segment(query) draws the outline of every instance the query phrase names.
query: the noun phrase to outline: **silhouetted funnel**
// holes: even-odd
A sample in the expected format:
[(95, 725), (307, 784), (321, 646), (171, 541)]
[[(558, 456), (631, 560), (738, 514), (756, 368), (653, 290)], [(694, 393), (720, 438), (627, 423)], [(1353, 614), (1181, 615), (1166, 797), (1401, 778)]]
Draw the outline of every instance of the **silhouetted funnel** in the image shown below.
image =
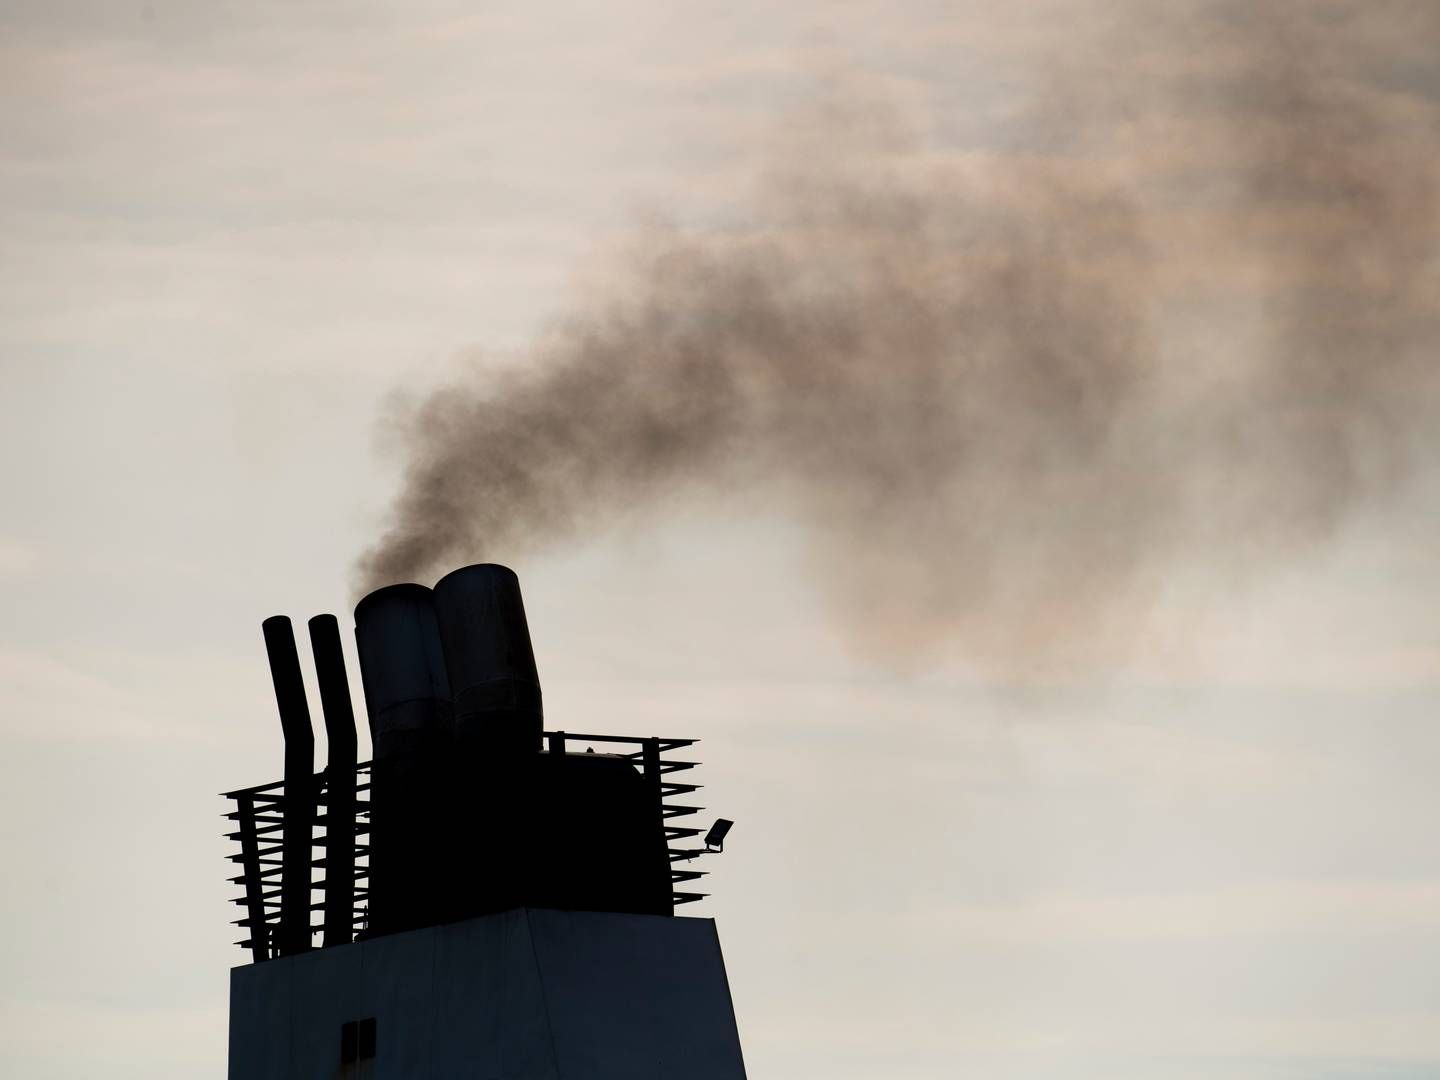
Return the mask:
[(438, 581), (434, 591), (434, 604), (453, 696), (455, 733), (460, 743), (483, 748), (492, 761), (540, 751), (542, 736), (541, 692), (517, 575), (508, 568), (493, 564), (478, 564), (456, 570)]
[(409, 742), (414, 732), (436, 729), (449, 721), (450, 691), (431, 590), (419, 584), (396, 584), (374, 591), (361, 600), (355, 610), (357, 646), (376, 758), (385, 757), (391, 748)]
[(356, 638), (373, 744), (370, 851), (370, 932), (385, 933), (431, 924), (445, 903), (441, 852), (447, 837), (449, 812), (442, 791), (446, 733), (450, 716), (449, 687), (430, 590), (418, 584), (399, 584), (376, 590), (362, 599), (355, 609)]

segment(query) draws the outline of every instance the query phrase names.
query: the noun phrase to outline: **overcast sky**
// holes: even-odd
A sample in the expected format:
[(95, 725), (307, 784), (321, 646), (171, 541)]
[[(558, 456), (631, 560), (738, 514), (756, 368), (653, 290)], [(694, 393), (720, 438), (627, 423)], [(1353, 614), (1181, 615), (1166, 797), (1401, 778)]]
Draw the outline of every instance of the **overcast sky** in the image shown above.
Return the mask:
[[(801, 138), (808, 103), (844, 88), (904, 116), (911, 161), (1035, 162), (1126, 178), (1152, 224), (1167, 290), (1156, 303), (1177, 353), (1222, 378), (1246, 343), (1246, 289), (1287, 287), (1288, 262), (1255, 270), (1271, 224), (1347, 244), (1348, 219), (1313, 215), (1299, 176), (1267, 187), (1266, 217), (1226, 202), (1215, 116), (1250, 132), (1236, 46), (1256, 34), (1228, 3), (894, 3), (201, 3), (0, 0), (0, 609), (0, 1074), (28, 1079), (222, 1077), (228, 967), (237, 963), (219, 791), (277, 778), (282, 754), (258, 624), (270, 614), (348, 613), (354, 560), (384, 529), (404, 458), (388, 423), (399, 395), (538, 362), (525, 344), (563, 320), (640, 235), (744, 228), (755, 180)], [(1323, 531), (1241, 565), (1189, 557), (1148, 590), (1120, 642), (1051, 664), (997, 663), (941, 629), (923, 650), (877, 651), (836, 616), (835, 583), (814, 573), (813, 528), (776, 499), (683, 486), (560, 542), (489, 554), (521, 572), (551, 727), (701, 737), (706, 806), (738, 822), (695, 913), (718, 919), (749, 1072), (759, 1080), (1408, 1078), (1440, 1075), (1440, 607), (1435, 602), (1440, 475), (1424, 445), (1380, 492), (1351, 499)], [(1298, 57), (1381, 105), (1385, 143), (1433, 153), (1440, 127), (1440, 45), (1433, 3), (1275, 3), (1315, 48)], [(1336, 307), (1434, 277), (1434, 218), (1419, 215), (1400, 269), (1378, 248), (1327, 295)], [(1419, 327), (1436, 325), (1423, 297), (1395, 310)], [(1402, 185), (1402, 206), (1437, 205)], [(1428, 370), (1435, 337), (1416, 340)]]

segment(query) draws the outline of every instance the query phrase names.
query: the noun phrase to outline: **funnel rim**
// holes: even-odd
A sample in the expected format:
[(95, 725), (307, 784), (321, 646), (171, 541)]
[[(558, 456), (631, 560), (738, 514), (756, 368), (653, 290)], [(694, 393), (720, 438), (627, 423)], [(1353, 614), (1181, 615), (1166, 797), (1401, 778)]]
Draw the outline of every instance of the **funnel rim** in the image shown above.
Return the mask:
[(354, 609), (357, 617), (361, 611), (378, 603), (391, 598), (404, 595), (430, 597), (433, 591), (427, 586), (413, 582), (398, 582), (375, 589), (368, 593), (357, 602)]
[(434, 587), (434, 591), (439, 591), (448, 580), (457, 576), (478, 570), (495, 571), (501, 572), (502, 576), (507, 576), (518, 584), (518, 574), (512, 569), (504, 564), (489, 562), (481, 562), (460, 567), (447, 573), (438, 580)]

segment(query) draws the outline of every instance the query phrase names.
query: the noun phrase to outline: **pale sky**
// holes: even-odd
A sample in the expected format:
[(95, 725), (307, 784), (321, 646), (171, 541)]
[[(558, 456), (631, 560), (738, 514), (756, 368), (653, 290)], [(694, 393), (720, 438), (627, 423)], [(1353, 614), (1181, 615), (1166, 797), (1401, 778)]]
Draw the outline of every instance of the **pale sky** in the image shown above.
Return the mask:
[[(223, 1077), (228, 967), (238, 963), (220, 791), (278, 778), (282, 752), (258, 624), (270, 614), (348, 613), (351, 564), (382, 528), (398, 465), (383, 422), (397, 393), (420, 394), (466, 365), (526, 363), (524, 350), (649, 222), (725, 228), (786, 129), (782, 119), (834, 73), (898, 104), (935, 156), (1037, 154), (1031, 109), (1058, 85), (1094, 87), (1107, 130), (1084, 144), (1153, 178), (1195, 149), (1144, 105), (1174, 70), (1203, 82), (1231, 62), (1226, 40), (1185, 36), (1204, 0), (1125, 5), (1067, 0), (885, 3), (142, 3), (0, 1), (0, 607), (0, 1075), (36, 1080)], [(1333, 532), (1240, 575), (1188, 564), (1154, 594), (1138, 640), (1063, 671), (996, 671), (949, 641), (908, 662), (865, 654), (807, 568), (805, 534), (775, 503), (684, 492), (571, 542), (517, 556), (551, 727), (702, 738), (706, 807), (738, 822), (694, 912), (718, 920), (748, 1068), (756, 1080), (1413, 1078), (1440, 1075), (1440, 729), (1440, 608), (1435, 597), (1440, 477), (1424, 452), (1400, 484)], [(1440, 81), (1426, 5), (1384, 0), (1369, 23), (1344, 3), (1299, 4), (1357, 49), (1355, 69), (1423, 146), (1440, 133)], [(1163, 251), (1174, 280), (1213, 284), (1215, 249)], [(1134, 22), (1176, 26), (1172, 37), (1128, 36)]]

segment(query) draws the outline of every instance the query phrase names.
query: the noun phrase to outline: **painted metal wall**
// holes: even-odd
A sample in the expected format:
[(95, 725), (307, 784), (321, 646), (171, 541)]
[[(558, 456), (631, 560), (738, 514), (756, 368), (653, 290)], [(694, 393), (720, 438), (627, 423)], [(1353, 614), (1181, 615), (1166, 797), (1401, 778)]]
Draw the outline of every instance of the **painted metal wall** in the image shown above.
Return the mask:
[[(640, 915), (517, 909), (509, 912), (375, 939), (232, 969), (229, 1080), (325, 1080), (342, 1077), (395, 1080), (743, 1080), (745, 1075), (729, 989), (713, 920)], [(375, 1019), (375, 1058), (341, 1065), (341, 1031), (345, 1022)]]

